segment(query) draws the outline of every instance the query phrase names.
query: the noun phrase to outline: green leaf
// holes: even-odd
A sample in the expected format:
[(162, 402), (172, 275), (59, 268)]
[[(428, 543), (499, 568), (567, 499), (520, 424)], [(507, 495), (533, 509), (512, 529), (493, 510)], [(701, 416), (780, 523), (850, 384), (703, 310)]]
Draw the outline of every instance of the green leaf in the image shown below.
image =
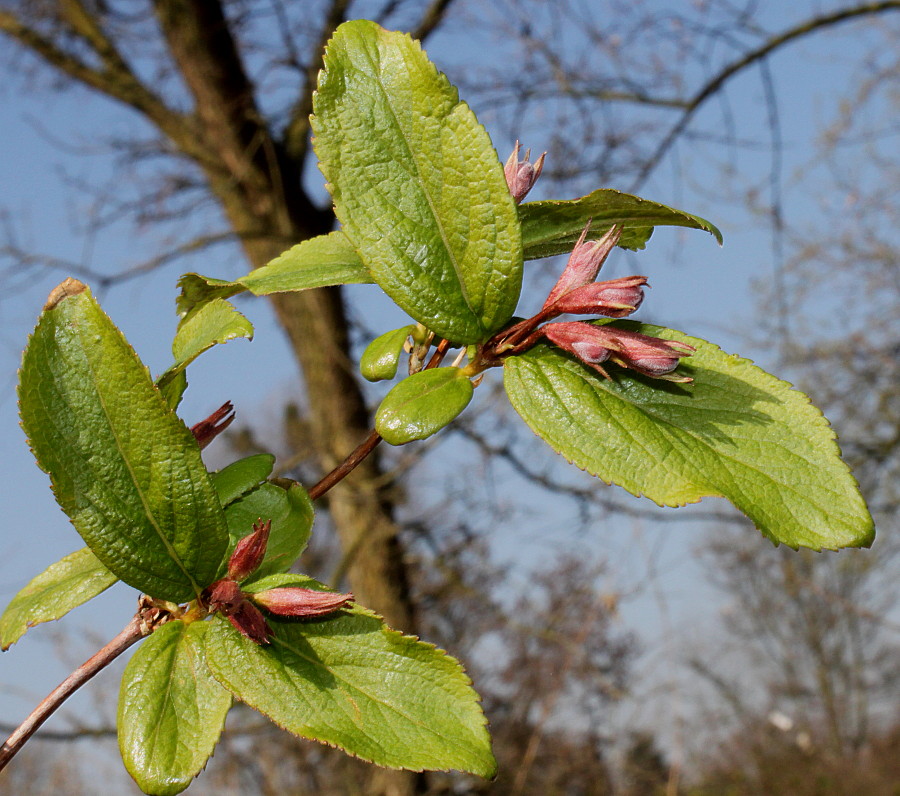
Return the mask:
[(271, 454), (256, 454), (236, 461), (219, 471), (211, 473), (211, 478), (223, 508), (257, 487), (269, 477), (274, 466), (275, 456)]
[(68, 279), (51, 297), (24, 354), (19, 389), (22, 422), (39, 466), (50, 475), (57, 501), (99, 560), (122, 581), (154, 597), (180, 602), (192, 598), (215, 577), (227, 544), (225, 519), (193, 435), (169, 409), (131, 347), (81, 283)]
[[(357, 606), (316, 621), (284, 621), (268, 616), (274, 635), (271, 645), (259, 646), (245, 638), (222, 618), (215, 618), (207, 636), (207, 659), (215, 677), (237, 697), (296, 735), (337, 746), (349, 753), (382, 766), (415, 770), (464, 770), (487, 778), (494, 775), (496, 767), (478, 698), (460, 664), (441, 650), (386, 627), (378, 616)], [(317, 582), (294, 575), (258, 584), (259, 589), (285, 585), (323, 589)]]
[(420, 371), (399, 382), (384, 398), (376, 413), (375, 428), (386, 441), (393, 445), (401, 445), (413, 441), (427, 438), (447, 425), (465, 409), (473, 395), (472, 383), (459, 368), (448, 367)]
[(526, 259), (533, 259), (571, 252), (589, 219), (592, 219), (591, 229), (598, 237), (616, 223), (624, 227), (619, 246), (629, 249), (643, 249), (655, 226), (679, 226), (704, 230), (712, 234), (721, 245), (723, 236), (713, 224), (697, 216), (651, 201), (610, 189), (601, 189), (575, 200), (560, 201), (554, 200), (525, 203), (519, 207), (523, 245)]
[(460, 344), (483, 341), (513, 314), (521, 287), (522, 255), (517, 213), (500, 164), (486, 131), (443, 74), (439, 73), (415, 41), (405, 34), (386, 31), (370, 21), (357, 20), (341, 24), (327, 48), (314, 104), (315, 147), (344, 230), (377, 283), (406, 313), (438, 334)]
[(157, 382), (157, 386), (170, 410), (174, 411), (178, 408), (188, 385), (186, 370), (181, 370), (164, 383)]
[(360, 373), (369, 381), (391, 380), (395, 377), (401, 352), (409, 336), (417, 328), (413, 325), (408, 325), (383, 334), (376, 338), (367, 346), (360, 360)]
[(191, 273), (183, 275), (178, 283), (181, 292), (177, 300), (178, 314), (186, 320), (201, 307), (217, 299), (226, 299), (248, 290), (258, 296), (281, 292), (296, 291), (343, 284), (373, 283), (373, 279), (368, 269), (364, 266), (352, 244), (340, 230), (329, 234), (315, 237), (294, 246), (267, 264), (234, 281), (228, 281)]
[(185, 273), (179, 279), (177, 285), (180, 291), (176, 301), (177, 312), (183, 323), (192, 313), (209, 302), (216, 299), (227, 299), (246, 290), (240, 283), (203, 276), (195, 273)]
[(144, 792), (156, 796), (170, 796), (186, 789), (205, 766), (220, 736), (231, 701), (231, 694), (213, 678), (205, 661), (204, 638), (211, 626), (205, 622), (186, 623), (176, 620), (163, 625), (141, 644), (124, 671), (118, 706), (118, 730), (120, 751), (127, 770)]
[(279, 292), (294, 291), (343, 284), (371, 283), (373, 279), (351, 243), (343, 232), (337, 231), (310, 239), (292, 247), (263, 267), (253, 271), (237, 281), (258, 296)]
[(0, 648), (6, 650), (22, 636), (32, 626), (57, 619), (96, 596), (115, 583), (117, 579), (96, 557), (87, 547), (65, 557), (34, 578), (13, 598), (0, 619)]
[[(268, 574), (286, 572), (299, 557), (308, 543), (314, 518), (314, 509), (306, 491), (299, 484), (291, 483), (286, 489), (273, 483), (265, 483), (229, 505), (225, 511), (230, 535), (229, 554), (239, 540), (252, 532), (253, 523), (258, 519), (272, 521), (269, 539), (263, 562), (254, 575), (255, 580)], [(228, 565), (226, 561), (219, 574), (223, 574)]]
[(572, 462), (600, 478), (663, 505), (681, 505), (698, 501), (706, 495), (729, 498), (772, 542), (815, 549), (870, 545), (874, 534), (872, 521), (855, 481), (845, 465), (828, 422), (804, 394), (752, 364), (705, 341), (658, 327), (619, 321), (616, 326), (667, 339), (683, 341), (697, 348), (696, 353), (678, 367), (678, 373), (692, 376), (694, 384), (682, 385), (650, 379), (610, 366), (610, 381), (560, 351), (542, 344), (505, 362), (504, 383), (513, 406), (535, 433)]
[[(172, 345), (175, 362), (167, 371), (158, 378), (157, 385), (164, 393), (170, 405), (174, 392), (170, 387), (191, 362), (208, 349), (217, 344), (222, 344), (237, 338), (253, 338), (253, 325), (227, 301), (221, 298), (215, 298), (200, 307), (180, 324)], [(179, 401), (183, 388), (178, 395)]]

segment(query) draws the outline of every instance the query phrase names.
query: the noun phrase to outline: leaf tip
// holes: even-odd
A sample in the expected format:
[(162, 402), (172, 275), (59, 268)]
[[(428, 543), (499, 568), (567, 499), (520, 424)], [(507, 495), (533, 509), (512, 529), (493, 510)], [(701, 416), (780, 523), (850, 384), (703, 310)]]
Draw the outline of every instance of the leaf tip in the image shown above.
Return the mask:
[(68, 278), (52, 289), (43, 308), (44, 311), (52, 310), (65, 298), (77, 295), (87, 290), (87, 286), (78, 280), (73, 278)]

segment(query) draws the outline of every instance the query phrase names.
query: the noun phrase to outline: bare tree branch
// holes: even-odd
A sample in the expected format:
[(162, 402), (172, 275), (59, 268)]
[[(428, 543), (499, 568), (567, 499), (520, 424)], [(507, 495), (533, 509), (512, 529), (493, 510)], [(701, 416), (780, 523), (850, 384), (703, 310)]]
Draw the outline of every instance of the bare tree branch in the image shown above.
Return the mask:
[(762, 45), (729, 64), (703, 86), (689, 101), (684, 112), (643, 166), (629, 188), (630, 192), (637, 190), (659, 163), (674, 143), (683, 133), (695, 114), (706, 101), (720, 90), (727, 81), (750, 66), (764, 59), (783, 46), (822, 29), (859, 17), (900, 10), (900, 0), (883, 0), (883, 2), (869, 3), (841, 10), (837, 12), (807, 20), (793, 28), (772, 37)]
[(419, 24), (411, 34), (413, 38), (423, 41), (440, 25), (453, 1), (454, 0), (432, 0), (432, 2), (425, 11)]
[(103, 70), (92, 67), (76, 56), (67, 52), (8, 10), (0, 10), (0, 31), (21, 44), (68, 77), (111, 97), (140, 112), (186, 149), (190, 149), (192, 142), (186, 118), (170, 108), (137, 78), (102, 32), (96, 20), (92, 21), (79, 3), (69, 0), (73, 30), (84, 40), (95, 48), (105, 66)]

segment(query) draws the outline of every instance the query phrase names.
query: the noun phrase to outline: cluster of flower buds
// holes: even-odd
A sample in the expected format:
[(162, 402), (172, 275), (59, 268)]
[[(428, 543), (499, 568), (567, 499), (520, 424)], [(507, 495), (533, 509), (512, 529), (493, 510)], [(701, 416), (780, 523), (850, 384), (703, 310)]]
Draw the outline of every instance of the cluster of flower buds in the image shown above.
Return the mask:
[[(589, 222), (573, 248), (564, 270), (548, 295), (539, 313), (505, 330), (497, 336), (489, 348), (495, 357), (522, 352), (544, 338), (579, 358), (585, 364), (609, 378), (601, 364), (608, 361), (651, 377), (680, 382), (690, 382), (689, 377), (671, 375), (682, 359), (694, 353), (695, 349), (684, 343), (669, 341), (639, 333), (586, 322), (566, 322), (544, 323), (560, 315), (600, 315), (610, 318), (624, 318), (634, 312), (643, 302), (647, 278), (637, 275), (599, 282), (595, 281), (607, 257), (619, 242), (623, 232), (622, 227), (615, 225), (597, 240), (586, 240), (591, 226)], [(509, 177), (512, 157), (507, 165), (507, 178), (514, 194), (513, 180)], [(518, 149), (512, 154), (517, 158)]]
[(519, 160), (520, 144), (517, 140), (514, 149), (505, 165), (504, 171), (507, 184), (516, 204), (522, 201), (534, 185), (541, 174), (546, 153), (542, 154), (533, 165), (530, 161), (530, 149), (525, 151), (524, 160)]
[(230, 558), (226, 576), (210, 585), (203, 593), (203, 602), (211, 613), (218, 612), (225, 616), (237, 630), (257, 644), (267, 644), (273, 633), (258, 605), (275, 615), (302, 618), (321, 617), (341, 608), (353, 599), (353, 595), (322, 591), (298, 587), (278, 587), (255, 593), (244, 593), (238, 585), (260, 567), (266, 551), (272, 521), (263, 522), (260, 518), (253, 526), (253, 532), (239, 541)]

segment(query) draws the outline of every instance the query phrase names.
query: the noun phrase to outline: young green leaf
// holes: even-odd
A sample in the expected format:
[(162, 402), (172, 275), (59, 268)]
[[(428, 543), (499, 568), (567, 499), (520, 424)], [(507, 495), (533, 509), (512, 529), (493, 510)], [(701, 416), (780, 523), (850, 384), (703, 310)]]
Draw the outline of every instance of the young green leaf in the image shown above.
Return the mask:
[(372, 283), (372, 277), (353, 246), (341, 230), (324, 235), (317, 236), (292, 247), (266, 265), (235, 281), (226, 281), (193, 273), (183, 274), (178, 283), (181, 292), (177, 300), (178, 313), (185, 321), (200, 308), (216, 299), (226, 299), (249, 289), (256, 296), (344, 284)]
[[(349, 753), (382, 766), (410, 769), (463, 770), (485, 777), (494, 775), (496, 767), (478, 698), (460, 664), (441, 650), (386, 627), (378, 616), (354, 606), (322, 620), (301, 622), (266, 617), (275, 634), (270, 645), (260, 646), (243, 637), (225, 620), (215, 617), (207, 637), (207, 659), (215, 677), (237, 697), (296, 735), (337, 746)], [(280, 576), (255, 585), (257, 591), (278, 586), (325, 587), (301, 576)]]
[[(306, 491), (298, 484), (292, 483), (286, 489), (273, 483), (264, 483), (239, 499), (229, 504), (225, 510), (230, 537), (229, 554), (240, 539), (250, 534), (256, 519), (271, 520), (272, 524), (263, 562), (254, 574), (255, 579), (271, 574), (284, 572), (289, 569), (302, 553), (310, 538), (314, 515), (314, 509)], [(220, 571), (221, 576), (227, 567), (227, 560)]]
[(274, 466), (275, 456), (271, 454), (256, 454), (236, 461), (219, 471), (211, 473), (211, 478), (223, 509), (242, 496), (257, 488), (260, 484), (268, 478)]
[[(174, 364), (158, 378), (156, 384), (163, 392), (171, 408), (175, 392), (173, 385), (191, 362), (208, 349), (217, 344), (222, 344), (237, 338), (253, 338), (253, 325), (227, 301), (221, 298), (215, 298), (199, 308), (180, 324), (172, 345)], [(182, 388), (177, 394), (178, 400), (183, 392)]]
[(206, 664), (203, 640), (210, 626), (205, 622), (186, 623), (176, 620), (163, 625), (140, 645), (124, 671), (119, 698), (117, 721), (120, 751), (127, 770), (145, 793), (155, 796), (171, 796), (185, 790), (205, 766), (220, 736), (231, 701), (231, 694), (213, 678)]
[(57, 501), (100, 562), (124, 582), (155, 597), (180, 602), (193, 598), (215, 577), (228, 543), (225, 519), (193, 435), (169, 409), (131, 347), (81, 283), (69, 279), (53, 292), (24, 354), (19, 389), (22, 422), (39, 466), (50, 475)]
[(722, 235), (714, 225), (702, 218), (664, 205), (610, 189), (600, 189), (578, 199), (561, 201), (553, 200), (525, 203), (519, 207), (525, 259), (534, 259), (571, 252), (588, 221), (592, 219), (591, 229), (598, 237), (616, 223), (624, 228), (618, 246), (629, 249), (643, 249), (655, 226), (663, 225), (687, 227), (708, 231), (722, 244)]
[(376, 431), (390, 444), (399, 445), (429, 437), (447, 425), (465, 409), (473, 396), (473, 385), (460, 369), (451, 367), (426, 370), (413, 374), (399, 383), (385, 396), (376, 413), (375, 424)]
[(360, 373), (369, 381), (391, 380), (395, 377), (401, 352), (407, 339), (416, 328), (414, 325), (408, 325), (383, 334), (376, 338), (367, 346), (360, 360)]
[(327, 48), (314, 104), (314, 144), (344, 230), (377, 283), (407, 314), (442, 336), (459, 343), (474, 343), (485, 339), (507, 321), (516, 307), (522, 279), (521, 241), (516, 207), (509, 193), (502, 167), (486, 132), (443, 74), (439, 73), (415, 41), (405, 34), (386, 31), (370, 21), (357, 20), (341, 24)]
[(31, 580), (13, 599), (0, 617), (0, 648), (5, 651), (22, 636), (32, 626), (57, 619), (101, 593), (118, 580), (97, 558), (87, 547), (65, 557)]
[(373, 279), (351, 243), (342, 231), (337, 231), (310, 239), (292, 247), (263, 267), (253, 271), (237, 281), (258, 296), (279, 292), (294, 291), (343, 284), (371, 283)]
[(693, 385), (665, 383), (609, 366), (610, 381), (558, 350), (542, 344), (505, 362), (504, 383), (513, 406), (535, 433), (566, 458), (596, 476), (663, 505), (681, 505), (698, 501), (706, 495), (729, 498), (772, 542), (815, 549), (870, 545), (874, 534), (872, 521), (855, 481), (845, 465), (828, 422), (803, 394), (742, 358), (728, 354), (708, 342), (654, 326), (617, 321), (616, 326), (693, 345), (698, 351), (678, 367), (678, 372), (693, 377)]

